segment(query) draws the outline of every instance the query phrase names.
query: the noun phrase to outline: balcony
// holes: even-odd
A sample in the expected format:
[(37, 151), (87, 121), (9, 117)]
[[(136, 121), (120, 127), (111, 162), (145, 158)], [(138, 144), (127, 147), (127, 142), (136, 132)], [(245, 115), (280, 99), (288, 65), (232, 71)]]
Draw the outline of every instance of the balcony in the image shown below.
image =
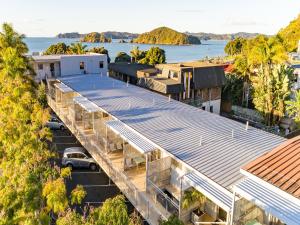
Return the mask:
[(152, 159), (152, 157), (148, 157), (146, 153), (141, 152), (141, 149), (137, 149), (137, 146), (129, 140), (125, 140), (122, 136), (110, 128), (107, 124), (108, 121), (112, 120), (111, 116), (102, 111), (96, 106), (87, 105), (82, 98), (71, 92), (65, 93), (56, 89), (55, 99), (48, 94), (48, 105), (52, 108), (85, 148), (86, 148), (104, 171), (147, 221), (151, 224), (158, 224), (161, 219), (166, 219), (170, 214), (157, 208), (155, 203), (148, 197), (146, 189), (147, 165)]

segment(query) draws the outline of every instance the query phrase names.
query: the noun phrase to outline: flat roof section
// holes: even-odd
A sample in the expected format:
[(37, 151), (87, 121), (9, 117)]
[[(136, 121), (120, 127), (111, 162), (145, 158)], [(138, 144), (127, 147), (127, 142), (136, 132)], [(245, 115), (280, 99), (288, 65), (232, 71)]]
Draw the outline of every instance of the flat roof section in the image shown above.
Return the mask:
[(202, 110), (174, 100), (170, 100), (166, 97), (142, 88), (132, 85), (104, 76), (95, 75), (82, 75), (60, 78), (61, 81), (125, 124), (162, 149), (168, 152), (189, 166), (225, 188), (230, 189), (232, 185), (241, 179), (243, 175), (239, 173), (240, 168), (252, 160), (271, 150), (284, 141), (284, 138), (266, 132), (252, 127), (246, 130), (244, 124)]

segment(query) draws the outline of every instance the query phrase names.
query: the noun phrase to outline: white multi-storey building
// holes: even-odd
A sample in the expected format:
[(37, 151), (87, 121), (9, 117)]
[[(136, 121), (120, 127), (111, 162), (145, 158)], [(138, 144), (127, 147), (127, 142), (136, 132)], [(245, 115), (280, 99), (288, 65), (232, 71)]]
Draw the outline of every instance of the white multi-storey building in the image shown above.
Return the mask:
[[(233, 203), (243, 197), (235, 196), (233, 187), (244, 178), (239, 169), (256, 158), (270, 151), (286, 139), (266, 132), (191, 106), (139, 87), (97, 74), (86, 75), (64, 76), (48, 82), (48, 103), (75, 136), (100, 165), (104, 172), (108, 175), (140, 213), (150, 224), (157, 225), (161, 219), (165, 219), (174, 213), (186, 224), (228, 224), (233, 223), (238, 225), (243, 215), (235, 223), (233, 215)], [(192, 203), (184, 208), (182, 203), (187, 193), (194, 189), (203, 194), (203, 200)], [(251, 224), (252, 217), (244, 224)]]
[(32, 62), (33, 68), (36, 74), (35, 81), (39, 82), (48, 78), (54, 78), (68, 76), (72, 75), (87, 74), (107, 74), (108, 69), (107, 60), (107, 56), (104, 54), (88, 53), (90, 54), (74, 55), (44, 55), (32, 56)]

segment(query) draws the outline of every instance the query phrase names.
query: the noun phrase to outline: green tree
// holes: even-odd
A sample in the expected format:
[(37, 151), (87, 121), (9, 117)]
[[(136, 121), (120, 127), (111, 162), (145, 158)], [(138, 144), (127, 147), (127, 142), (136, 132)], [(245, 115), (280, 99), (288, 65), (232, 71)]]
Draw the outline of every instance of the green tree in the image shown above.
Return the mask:
[[(48, 128), (45, 125), (49, 118), (49, 113), (45, 106), (41, 104), (44, 95), (43, 88), (38, 89), (32, 78), (27, 71), (31, 67), (20, 49), (27, 49), (19, 46), (25, 45), (22, 40), (23, 36), (16, 33), (13, 28), (6, 25), (5, 29), (11, 32), (1, 32), (0, 38), (0, 123), (2, 128), (0, 132), (0, 168), (1, 172), (0, 181), (0, 224), (49, 224), (50, 220), (50, 210), (58, 212), (63, 210), (66, 206), (65, 190), (64, 183), (61, 179), (58, 171), (50, 165), (49, 159), (54, 156), (48, 149), (48, 143), (51, 139), (51, 135)], [(11, 36), (13, 33), (13, 38), (5, 36)]]
[(243, 38), (239, 37), (233, 40), (228, 42), (226, 45), (224, 50), (226, 54), (230, 56), (234, 56), (240, 54), (242, 51), (243, 47), (247, 40)]
[(77, 185), (75, 189), (72, 190), (71, 195), (71, 204), (81, 204), (81, 203), (85, 197), (86, 196), (86, 192), (83, 187), (82, 185)]
[(68, 47), (65, 43), (59, 42), (61, 43), (54, 44), (48, 47), (46, 51), (42, 54), (47, 55), (53, 55), (68, 54), (69, 50), (69, 45)]
[(158, 47), (151, 47), (146, 53), (146, 57), (141, 60), (138, 62), (145, 64), (153, 65), (165, 63), (166, 61), (165, 51), (162, 49)]
[(79, 43), (73, 43), (69, 46), (68, 51), (69, 54), (85, 54), (87, 52), (86, 47), (87, 49), (87, 45), (82, 45), (84, 44), (77, 42)]
[(293, 117), (294, 118), (296, 122), (300, 124), (300, 93), (299, 89), (296, 93), (295, 91), (295, 98), (292, 100), (291, 100), (284, 102), (287, 104), (287, 108), (286, 108), (289, 115)]
[(289, 98), (291, 85), (290, 78), (293, 73), (292, 69), (284, 65), (277, 65), (270, 70), (266, 67), (261, 66), (256, 76), (252, 78), (253, 86), (253, 101), (255, 108), (259, 111), (264, 115), (266, 124), (270, 126), (278, 122), (280, 118), (284, 115), (286, 107), (286, 102)]
[(192, 189), (186, 190), (184, 193), (184, 195), (182, 201), (182, 207), (185, 209), (189, 208), (189, 207), (197, 202), (202, 203), (203, 203), (204, 199), (205, 199), (204, 195), (200, 193), (200, 192), (193, 188)]
[(16, 49), (20, 56), (28, 52), (28, 49), (26, 45), (23, 41), (23, 38), (25, 38), (25, 36), (14, 31), (12, 26), (7, 23), (4, 23), (2, 26), (2, 32), (0, 32), (0, 52), (1, 50), (1, 49), (12, 48)]
[(116, 64), (118, 62), (131, 62), (131, 58), (130, 57), (127, 53), (123, 52), (119, 52), (116, 57), (115, 60)]
[(282, 29), (278, 32), (278, 34), (283, 40), (288, 52), (296, 51), (298, 42), (300, 39), (300, 13), (297, 18), (290, 22), (290, 24), (286, 27)]
[(138, 46), (135, 46), (130, 52), (132, 60), (132, 62), (138, 62), (143, 59), (144, 59), (146, 55), (146, 51), (144, 51), (140, 50)]
[(127, 207), (125, 203), (125, 199), (124, 196), (120, 195), (113, 198), (107, 199), (104, 203), (101, 208), (97, 208), (92, 211), (88, 219), (89, 222), (93, 224), (102, 225), (108, 225), (106, 224), (115, 225), (128, 225), (129, 223), (129, 217), (127, 211)]
[(161, 222), (160, 225), (184, 225), (184, 224), (177, 216), (173, 215), (169, 217), (168, 220), (164, 221)]
[(101, 54), (106, 54), (107, 56), (107, 62), (110, 63), (110, 60), (112, 59), (110, 59), (108, 50), (103, 47), (93, 47), (93, 48), (89, 50), (89, 52)]

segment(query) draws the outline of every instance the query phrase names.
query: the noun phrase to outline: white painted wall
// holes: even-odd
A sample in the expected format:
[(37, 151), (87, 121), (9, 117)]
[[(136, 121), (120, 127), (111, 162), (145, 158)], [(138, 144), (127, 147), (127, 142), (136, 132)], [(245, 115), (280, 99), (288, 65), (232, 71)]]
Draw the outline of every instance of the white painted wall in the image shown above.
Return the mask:
[(221, 100), (222, 99), (217, 99), (219, 100), (215, 100), (204, 102), (203, 101), (202, 106), (205, 106), (205, 110), (209, 112), (210, 112), (210, 106), (213, 106), (213, 113), (218, 114), (220, 114)]
[[(33, 68), (36, 74), (35, 80), (39, 82), (40, 81), (47, 78), (46, 77), (46, 76), (50, 77), (51, 75), (50, 64), (52, 63), (48, 62), (33, 62)], [(60, 76), (60, 67), (59, 62), (53, 62), (54, 64), (54, 74), (56, 77)], [(43, 65), (43, 69), (41, 71), (39, 68), (39, 64), (41, 64)]]
[[(61, 56), (61, 76), (66, 76), (84, 74), (84, 73), (89, 74), (101, 74), (106, 75), (108, 66), (107, 63), (107, 57), (106, 55), (94, 54), (96, 55), (93, 54), (89, 55), (67, 55)], [(84, 68), (82, 71), (80, 68), (80, 63), (84, 61)], [(100, 68), (99, 64), (101, 60), (102, 62), (103, 60), (103, 68)]]

